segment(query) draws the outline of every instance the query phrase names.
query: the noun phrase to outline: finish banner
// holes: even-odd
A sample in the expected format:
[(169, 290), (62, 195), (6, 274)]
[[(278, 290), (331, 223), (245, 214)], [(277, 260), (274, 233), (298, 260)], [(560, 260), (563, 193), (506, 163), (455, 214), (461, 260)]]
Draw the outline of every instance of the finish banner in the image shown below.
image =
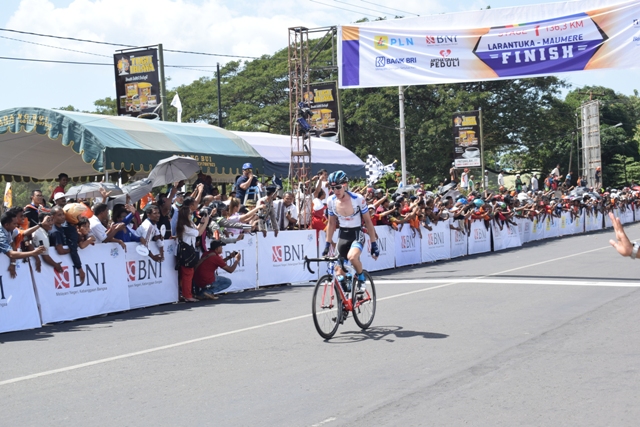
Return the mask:
[[(450, 83), (555, 75), (565, 72), (611, 68), (638, 68), (637, 51), (640, 47), (640, 2), (613, 0), (584, 0), (568, 2), (544, 4), (372, 22), (339, 27), (339, 80), (341, 88), (353, 88)], [(469, 23), (476, 24), (477, 28), (470, 27)]]
[(157, 49), (149, 49), (145, 50), (121, 52), (114, 55), (118, 115), (132, 116), (136, 117), (143, 113), (151, 113), (160, 104), (160, 91), (157, 53)]

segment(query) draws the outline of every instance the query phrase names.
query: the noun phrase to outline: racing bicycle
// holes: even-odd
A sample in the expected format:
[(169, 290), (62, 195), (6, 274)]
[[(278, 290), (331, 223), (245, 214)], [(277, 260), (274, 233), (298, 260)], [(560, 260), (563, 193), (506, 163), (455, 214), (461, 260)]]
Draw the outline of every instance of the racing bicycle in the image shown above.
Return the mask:
[[(352, 267), (345, 266), (345, 258), (337, 257), (309, 258), (305, 257), (304, 264), (311, 274), (316, 274), (310, 267), (311, 262), (329, 262), (328, 274), (323, 275), (317, 282), (314, 291), (312, 303), (312, 310), (315, 327), (320, 336), (327, 340), (331, 339), (335, 334), (338, 328), (348, 317), (349, 312), (353, 312), (353, 317), (357, 325), (363, 330), (369, 328), (372, 323), (376, 310), (376, 292), (373, 280), (367, 271), (363, 270), (365, 278), (365, 291), (360, 293), (357, 292), (357, 279)], [(343, 272), (350, 271), (353, 276), (349, 279), (343, 279), (344, 286), (336, 275), (335, 268), (336, 263), (341, 267)]]

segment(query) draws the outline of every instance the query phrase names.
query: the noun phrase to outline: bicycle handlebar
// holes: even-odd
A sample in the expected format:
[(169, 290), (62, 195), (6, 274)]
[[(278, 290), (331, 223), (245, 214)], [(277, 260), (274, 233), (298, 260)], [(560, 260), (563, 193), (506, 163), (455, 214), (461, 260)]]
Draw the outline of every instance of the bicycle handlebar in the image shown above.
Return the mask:
[(305, 255), (303, 267), (306, 267), (311, 274), (315, 274), (315, 273), (310, 267), (310, 263), (313, 262), (318, 262), (316, 263), (325, 262), (339, 262), (342, 268), (343, 267), (344, 269), (344, 264), (343, 264), (345, 260), (343, 257), (339, 256), (331, 257), (313, 258), (309, 258)]

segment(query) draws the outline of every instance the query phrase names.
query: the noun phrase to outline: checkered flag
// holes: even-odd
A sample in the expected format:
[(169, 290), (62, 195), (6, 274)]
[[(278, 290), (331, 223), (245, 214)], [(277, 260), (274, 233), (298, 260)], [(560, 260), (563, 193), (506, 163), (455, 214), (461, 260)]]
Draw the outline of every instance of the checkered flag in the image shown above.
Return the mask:
[(382, 176), (395, 170), (395, 161), (391, 164), (385, 166), (378, 158), (372, 155), (368, 155), (365, 164), (367, 180), (367, 185), (375, 185)]

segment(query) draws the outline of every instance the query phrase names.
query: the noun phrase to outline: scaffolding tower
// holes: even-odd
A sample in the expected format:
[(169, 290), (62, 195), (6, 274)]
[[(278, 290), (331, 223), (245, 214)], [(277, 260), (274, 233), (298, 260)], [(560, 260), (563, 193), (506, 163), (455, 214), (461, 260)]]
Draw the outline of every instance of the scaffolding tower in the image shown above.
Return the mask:
[(584, 103), (581, 107), (581, 123), (582, 139), (583, 161), (581, 176), (586, 176), (587, 182), (589, 186), (595, 186), (596, 182), (595, 177), (596, 168), (601, 167), (600, 120), (599, 101), (595, 100)]
[(288, 59), (289, 83), (290, 126), (291, 144), (291, 160), (289, 174), (290, 183), (293, 189), (298, 188), (300, 183), (304, 183), (309, 177), (311, 162), (311, 141), (300, 119), (304, 119), (302, 110), (300, 106), (305, 104), (305, 93), (309, 91), (309, 29), (304, 27), (294, 27), (289, 29)]

